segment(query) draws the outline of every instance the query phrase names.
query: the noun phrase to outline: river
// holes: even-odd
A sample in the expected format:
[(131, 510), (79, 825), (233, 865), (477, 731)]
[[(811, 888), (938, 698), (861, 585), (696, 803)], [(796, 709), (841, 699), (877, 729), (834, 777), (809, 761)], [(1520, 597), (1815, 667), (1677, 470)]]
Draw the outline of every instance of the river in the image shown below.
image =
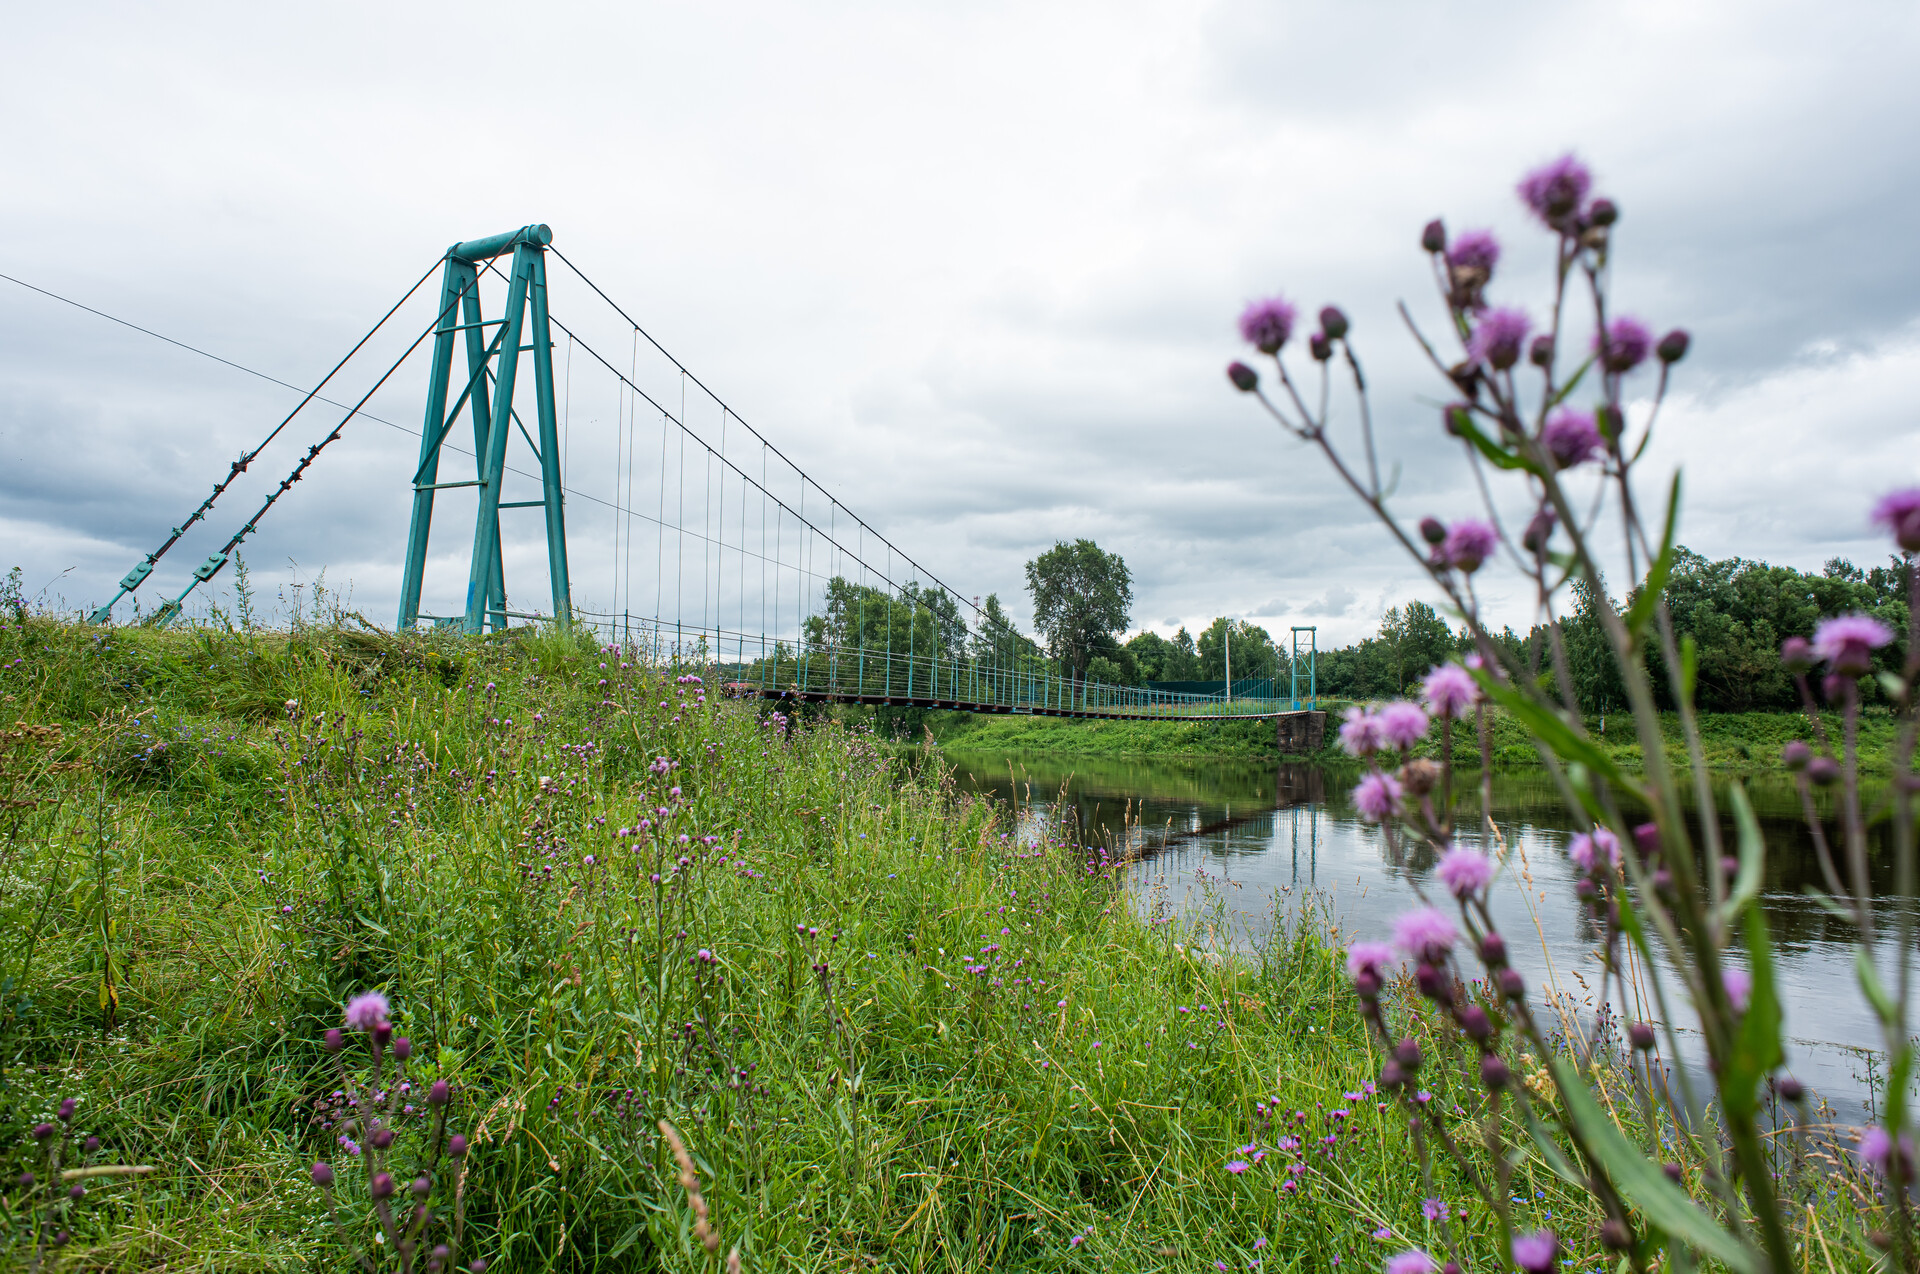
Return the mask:
[[(944, 755), (962, 789), (991, 794), (1017, 807), (1022, 818), (1071, 817), (1085, 842), (1128, 853), (1128, 886), (1142, 915), (1173, 910), (1192, 918), (1216, 914), (1224, 924), (1220, 946), (1254, 942), (1312, 898), (1324, 904), (1344, 941), (1386, 937), (1393, 917), (1418, 901), (1416, 886), (1443, 900), (1429, 854), (1392, 862), (1380, 829), (1359, 819), (1347, 794), (1357, 775), (1304, 765), (1190, 758), (1052, 758), (949, 751)], [(1853, 974), (1853, 930), (1804, 892), (1818, 882), (1818, 866), (1793, 788), (1783, 775), (1747, 779), (1769, 852), (1762, 902), (1770, 930), (1790, 1042), (1788, 1070), (1827, 1100), (1842, 1121), (1859, 1120), (1885, 1070), (1871, 1048), (1880, 1036)], [(1491, 909), (1530, 985), (1546, 985), (1590, 1012), (1600, 983), (1595, 930), (1582, 914), (1565, 848), (1574, 830), (1549, 779), (1539, 772), (1497, 775), (1493, 783), (1494, 821), (1517, 855), (1497, 883)], [(1883, 827), (1874, 843), (1876, 888), (1890, 893), (1890, 868)], [(1635, 1017), (1645, 1010), (1615, 1004)]]

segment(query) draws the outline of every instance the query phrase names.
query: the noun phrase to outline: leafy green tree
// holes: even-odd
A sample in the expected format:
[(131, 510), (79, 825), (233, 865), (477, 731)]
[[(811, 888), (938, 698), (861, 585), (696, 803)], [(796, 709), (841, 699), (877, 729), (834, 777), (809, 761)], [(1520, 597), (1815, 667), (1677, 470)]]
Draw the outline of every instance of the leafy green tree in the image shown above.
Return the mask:
[(1584, 713), (1603, 714), (1626, 707), (1625, 687), (1603, 625), (1603, 609), (1617, 610), (1610, 599), (1592, 590), (1584, 576), (1577, 576), (1572, 588), (1575, 604), (1573, 614), (1562, 621), (1562, 639), (1579, 708)]
[(1279, 655), (1267, 630), (1245, 621), (1230, 621), (1222, 617), (1215, 620), (1198, 638), (1197, 649), (1201, 680), (1224, 680), (1226, 675), (1227, 635), (1231, 631), (1231, 651), (1233, 680), (1238, 681), (1275, 677), (1279, 661)]
[(1131, 576), (1121, 556), (1103, 551), (1092, 540), (1078, 539), (1071, 544), (1061, 541), (1025, 566), (1027, 585), (1032, 598), (1035, 627), (1048, 638), (1050, 651), (1073, 674), (1078, 676), (1101, 647), (1101, 637), (1110, 639), (1126, 628), (1132, 604)]

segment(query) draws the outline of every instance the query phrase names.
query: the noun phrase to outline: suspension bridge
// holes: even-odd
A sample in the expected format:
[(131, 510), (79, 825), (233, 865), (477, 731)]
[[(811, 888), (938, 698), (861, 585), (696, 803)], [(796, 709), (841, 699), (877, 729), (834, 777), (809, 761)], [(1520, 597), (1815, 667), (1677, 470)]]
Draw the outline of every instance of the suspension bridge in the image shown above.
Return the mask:
[[(102, 625), (157, 572), (176, 545), (210, 534), (215, 506), (291, 425), (324, 409), (344, 410), (253, 509), (141, 622), (165, 625), (182, 615), (193, 592), (218, 576), (264, 519), (357, 419), (418, 434), (417, 459), (404, 480), (411, 504), (396, 625), (402, 631), (429, 624), (481, 635), (521, 622), (591, 627), (636, 658), (698, 672), (727, 694), (789, 700), (1148, 720), (1278, 719), (1282, 739), (1304, 749), (1319, 745), (1313, 644), (1283, 654), (1283, 677), (1208, 694), (1115, 685), (1075, 676), (1029, 637), (941, 580), (831, 494), (692, 373), (559, 249), (545, 224), (452, 245), (320, 380), (300, 401), (230, 467), (208, 496), (121, 580), (117, 593), (89, 616)], [(389, 329), (404, 312), (418, 320), (422, 290), (431, 300), (431, 317), (352, 404), (327, 396), (377, 342), (398, 343), (412, 328)], [(368, 406), (423, 351), (426, 365), (418, 430)], [(574, 600), (577, 560), (569, 557), (569, 517), (592, 524), (594, 607)], [(545, 560), (517, 550), (527, 537), (501, 537), (502, 518), (538, 518)], [(433, 552), (436, 513), (453, 550)], [(551, 302), (562, 291), (579, 310), (556, 315)], [(550, 289), (550, 257), (566, 286)], [(508, 568), (523, 579), (508, 593)]]

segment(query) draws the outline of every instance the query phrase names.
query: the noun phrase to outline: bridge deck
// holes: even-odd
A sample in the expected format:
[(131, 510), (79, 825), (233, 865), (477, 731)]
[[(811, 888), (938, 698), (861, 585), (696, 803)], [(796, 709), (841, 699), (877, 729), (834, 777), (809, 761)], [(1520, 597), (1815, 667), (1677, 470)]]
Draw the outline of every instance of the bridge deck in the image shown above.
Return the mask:
[(764, 699), (800, 703), (840, 703), (952, 710), (1005, 715), (1032, 715), (1069, 718), (1156, 721), (1274, 720), (1297, 717), (1324, 717), (1325, 713), (1307, 708), (1240, 712), (1232, 711), (1233, 705), (1222, 703), (1216, 711), (1182, 711), (1175, 707), (1156, 710), (1141, 706), (1120, 705), (1084, 708), (1055, 706), (1038, 703), (985, 703), (963, 700), (779, 687), (735, 682), (723, 687), (730, 697)]

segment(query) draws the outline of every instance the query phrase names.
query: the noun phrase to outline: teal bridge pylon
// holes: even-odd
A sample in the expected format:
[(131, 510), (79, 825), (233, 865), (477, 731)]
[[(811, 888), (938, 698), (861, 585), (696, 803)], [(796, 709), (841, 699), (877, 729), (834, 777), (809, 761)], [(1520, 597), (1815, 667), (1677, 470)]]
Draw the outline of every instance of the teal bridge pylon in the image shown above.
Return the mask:
[[(119, 592), (92, 612), (93, 623), (109, 623), (114, 605), (150, 579), (170, 576), (162, 560), (177, 543), (194, 544), (218, 500), (311, 403), (347, 408), (345, 414), (266, 495), (260, 507), (191, 572), (162, 582), (180, 590), (143, 621), (162, 625), (182, 617), (189, 594), (218, 575), (265, 517), (352, 422), (369, 420), (413, 434), (414, 426), (374, 414), (369, 404), (421, 348), (430, 350), (424, 384), (404, 410), (420, 426), (405, 485), (410, 517), (398, 589), (397, 629), (429, 624), (481, 636), (532, 623), (598, 632), (609, 659), (640, 660), (701, 678), (718, 693), (803, 703), (846, 703), (1162, 721), (1283, 717), (1317, 707), (1313, 629), (1296, 628), (1273, 676), (1222, 683), (1219, 694), (1109, 684), (1069, 667), (1013, 627), (992, 602), (962, 596), (839, 500), (674, 357), (556, 246), (546, 224), (454, 243), (254, 448), (242, 453), (207, 498), (120, 582)], [(436, 301), (413, 340), (350, 407), (320, 395), (422, 290)], [(430, 554), (434, 516), (464, 515), (468, 497), (475, 503), (463, 585)], [(538, 509), (547, 580), (540, 590), (533, 529), (501, 515)], [(543, 591), (549, 609), (529, 608), (524, 598)], [(506, 498), (510, 479), (527, 498)], [(482, 292), (501, 298), (490, 315)]]

